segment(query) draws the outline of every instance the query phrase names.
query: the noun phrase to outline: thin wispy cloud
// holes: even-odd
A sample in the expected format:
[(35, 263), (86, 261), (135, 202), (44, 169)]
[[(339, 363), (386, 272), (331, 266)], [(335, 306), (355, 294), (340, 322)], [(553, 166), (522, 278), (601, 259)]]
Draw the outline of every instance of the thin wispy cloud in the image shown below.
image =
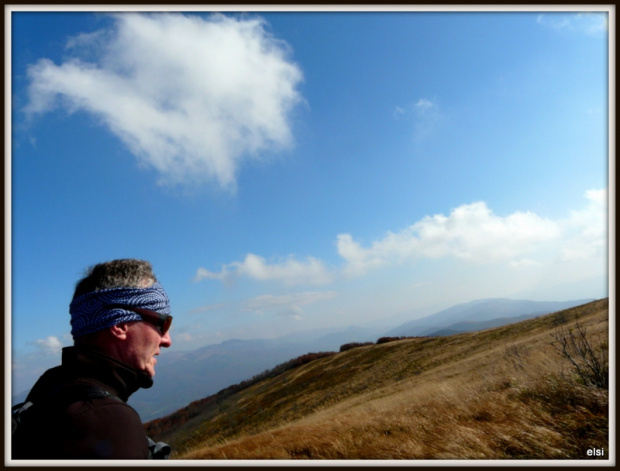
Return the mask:
[(442, 115), (439, 106), (436, 101), (426, 98), (421, 98), (416, 101), (406, 106), (396, 106), (393, 114), (395, 119), (399, 119), (410, 116), (413, 122), (413, 134), (414, 140), (419, 141), (423, 140), (433, 134), (441, 123)]
[(176, 14), (149, 15), (125, 13), (113, 16), (114, 27), (69, 39), (66, 51), (71, 57), (59, 65), (43, 58), (28, 68), (29, 102), (24, 111), (30, 115), (47, 112), (59, 106), (70, 112), (83, 111), (91, 115), (120, 139), (140, 162), (159, 171), (161, 184), (200, 184), (208, 181), (230, 190), (235, 190), (238, 170), (244, 161), (265, 156), (294, 145), (290, 117), (294, 107), (303, 101), (297, 88), (304, 77), (301, 70), (291, 59), (289, 45), (271, 36), (261, 19), (237, 19), (216, 14), (206, 18)]
[(222, 332), (210, 330), (211, 329), (204, 330), (204, 323), (195, 323), (193, 324), (176, 326), (173, 331), (174, 341), (180, 344), (185, 344), (193, 342), (204, 343), (216, 342), (221, 341), (223, 336)]
[(504, 216), (496, 215), (483, 201), (459, 206), (446, 215), (438, 214), (426, 217), (399, 232), (388, 232), (386, 236), (365, 246), (359, 242), (350, 234), (338, 234), (337, 239), (337, 251), (343, 262), (340, 267), (329, 269), (320, 259), (309, 257), (303, 263), (291, 257), (280, 263), (269, 263), (266, 259), (249, 253), (243, 262), (231, 262), (216, 273), (203, 268), (197, 270), (195, 280), (214, 279), (223, 281), (241, 277), (245, 277), (258, 281), (278, 281), (284, 284), (326, 284), (345, 278), (360, 277), (380, 267), (411, 263), (421, 259), (435, 259), (448, 257), (476, 264), (504, 264), (514, 268), (535, 267), (543, 265), (535, 256), (542, 251), (556, 250), (558, 260), (569, 261), (605, 256), (607, 237), (605, 229), (607, 192), (603, 190), (587, 191), (588, 206), (583, 209), (571, 212), (568, 218), (561, 220), (544, 218), (532, 212), (517, 212)]
[(603, 33), (607, 33), (608, 29), (608, 17), (607, 13), (597, 12), (590, 12), (586, 13), (551, 13), (541, 14), (537, 16), (537, 23), (556, 30), (560, 30), (583, 33), (590, 35), (597, 35)]
[(189, 314), (199, 314), (211, 311), (216, 310), (224, 306), (224, 304), (214, 304), (216, 305), (211, 305), (199, 307), (191, 310), (190, 312), (189, 310)]
[(522, 259), (510, 261), (508, 265), (512, 268), (519, 269), (533, 267), (538, 267), (542, 265), (540, 262), (526, 258), (522, 258)]
[(263, 314), (267, 313), (291, 318), (300, 321), (304, 314), (302, 307), (323, 300), (331, 299), (337, 296), (337, 292), (329, 291), (327, 292), (310, 292), (296, 293), (285, 295), (263, 295), (255, 297), (245, 302), (243, 308), (249, 311), (259, 314)]

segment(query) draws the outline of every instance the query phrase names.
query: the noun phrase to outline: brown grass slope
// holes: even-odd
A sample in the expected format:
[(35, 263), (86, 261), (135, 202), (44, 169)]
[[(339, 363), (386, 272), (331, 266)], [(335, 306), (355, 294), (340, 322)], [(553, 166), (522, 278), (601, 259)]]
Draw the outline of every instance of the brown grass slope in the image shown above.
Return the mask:
[(172, 458), (182, 459), (588, 459), (588, 449), (604, 450), (602, 458), (608, 459), (608, 389), (584, 385), (575, 369), (552, 345), (560, 333), (574, 332), (575, 319), (585, 328), (589, 344), (606, 352), (608, 337), (608, 300), (604, 299), (571, 309), (510, 325), (478, 332), (442, 337), (408, 339), (356, 348), (317, 360), (256, 384), (204, 409), (199, 415), (153, 438), (170, 442), (175, 451)]

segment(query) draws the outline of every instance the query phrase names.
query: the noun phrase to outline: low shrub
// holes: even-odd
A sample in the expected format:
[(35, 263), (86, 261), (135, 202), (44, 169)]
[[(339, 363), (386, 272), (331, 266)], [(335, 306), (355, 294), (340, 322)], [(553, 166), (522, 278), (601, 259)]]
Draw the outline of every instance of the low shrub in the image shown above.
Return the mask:
[(417, 338), (421, 338), (423, 337), (413, 336), (401, 336), (393, 337), (385, 336), (387, 337), (382, 337), (377, 340), (376, 345), (400, 340), (411, 339)]
[(375, 344), (372, 342), (353, 342), (351, 343), (343, 344), (340, 348), (339, 352), (343, 352), (351, 349), (366, 346)]

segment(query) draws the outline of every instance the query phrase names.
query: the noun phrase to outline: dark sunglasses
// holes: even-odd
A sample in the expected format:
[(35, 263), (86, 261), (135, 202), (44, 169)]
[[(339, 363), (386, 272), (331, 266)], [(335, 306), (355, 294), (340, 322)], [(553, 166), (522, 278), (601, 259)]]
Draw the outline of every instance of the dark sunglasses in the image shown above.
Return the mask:
[(113, 304), (111, 305), (107, 305), (106, 308), (120, 308), (134, 312), (140, 315), (143, 319), (145, 321), (155, 325), (160, 329), (162, 336), (166, 334), (170, 328), (173, 318), (172, 316), (166, 314), (162, 314), (148, 309), (120, 304)]

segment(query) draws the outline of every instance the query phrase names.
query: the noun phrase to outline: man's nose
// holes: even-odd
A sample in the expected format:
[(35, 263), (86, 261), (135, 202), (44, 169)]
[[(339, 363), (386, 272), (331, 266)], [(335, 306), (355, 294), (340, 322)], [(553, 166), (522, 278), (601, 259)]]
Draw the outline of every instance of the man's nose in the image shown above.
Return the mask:
[(170, 347), (172, 344), (172, 343), (169, 330), (168, 332), (167, 330), (166, 334), (161, 337), (161, 339), (160, 346), (166, 348)]

